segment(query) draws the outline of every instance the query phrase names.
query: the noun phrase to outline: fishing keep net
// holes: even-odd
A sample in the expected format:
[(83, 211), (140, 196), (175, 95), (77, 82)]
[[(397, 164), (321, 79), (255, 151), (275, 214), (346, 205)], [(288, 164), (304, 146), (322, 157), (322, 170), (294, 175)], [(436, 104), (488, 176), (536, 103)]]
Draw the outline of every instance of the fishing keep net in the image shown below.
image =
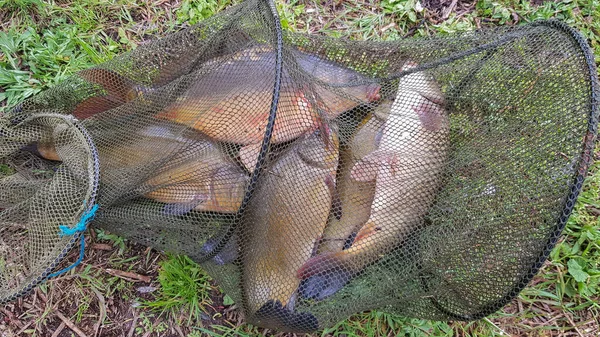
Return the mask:
[(282, 31), (275, 8), (268, 1), (248, 0), (192, 27), (147, 44), (110, 61), (78, 73), (5, 113), (0, 121), (2, 169), (0, 179), (0, 292), (3, 302), (14, 298), (49, 277), (89, 223), (137, 242), (165, 251), (186, 254), (198, 262), (239, 306), (250, 323), (284, 331), (306, 332), (328, 327), (355, 313), (375, 309), (406, 316), (440, 320), (473, 320), (489, 315), (510, 301), (534, 277), (558, 239), (581, 188), (595, 142), (599, 91), (594, 63), (588, 45), (577, 32), (557, 21), (542, 21), (519, 27), (489, 29), (447, 36), (384, 42), (351, 41)]

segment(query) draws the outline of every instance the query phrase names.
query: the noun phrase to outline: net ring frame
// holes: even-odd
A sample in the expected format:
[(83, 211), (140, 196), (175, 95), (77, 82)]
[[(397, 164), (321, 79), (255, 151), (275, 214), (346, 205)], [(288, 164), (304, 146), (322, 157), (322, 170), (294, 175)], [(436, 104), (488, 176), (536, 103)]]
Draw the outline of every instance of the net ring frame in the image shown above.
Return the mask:
[(217, 243), (211, 251), (205, 253), (201, 252), (194, 259), (198, 264), (208, 261), (220, 253), (232, 238), (243, 218), (246, 210), (255, 190), (263, 168), (265, 164), (268, 154), (276, 118), (281, 86), (283, 57), (283, 34), (279, 16), (273, 0), (264, 0), (263, 2), (269, 9), (270, 18), (274, 24), (275, 42), (275, 79), (273, 89), (273, 94), (267, 123), (258, 158), (248, 184), (241, 204), (234, 216), (233, 221), (223, 230), (209, 238), (205, 241), (216, 240)]
[[(572, 184), (570, 193), (567, 198), (554, 230), (550, 233), (545, 247), (532, 267), (521, 279), (516, 282), (514, 287), (500, 299), (482, 306), (480, 311), (471, 315), (465, 315), (454, 313), (442, 306), (436, 298), (430, 298), (434, 305), (442, 312), (456, 320), (472, 320), (482, 318), (496, 311), (506, 304), (522, 290), (539, 270), (555, 245), (571, 213), (578, 195), (581, 190), (591, 159), (597, 131), (598, 113), (598, 97), (599, 89), (597, 75), (594, 69), (594, 62), (590, 47), (579, 33), (562, 22), (556, 20), (537, 21), (533, 25), (543, 25), (562, 31), (575, 40), (584, 56), (589, 70), (591, 93), (591, 109), (588, 125), (587, 135), (584, 139), (581, 159)], [(266, 0), (270, 7), (275, 22), (277, 37), (276, 76), (270, 114), (257, 163), (244, 197), (242, 205), (236, 215), (239, 220), (243, 214), (244, 210), (250, 199), (266, 157), (275, 120), (281, 77), (281, 52), (282, 48), (281, 29), (278, 14), (271, 0)], [(37, 118), (60, 118), (65, 122), (76, 128), (85, 139), (93, 166), (93, 177), (89, 182), (91, 192), (86, 204), (87, 212), (93, 207), (99, 183), (99, 165), (98, 154), (93, 141), (81, 123), (70, 115), (47, 113), (40, 113), (25, 119), (21, 123), (27, 122)], [(18, 293), (9, 297), (0, 299), (0, 303), (4, 303), (27, 293), (36, 285), (43, 281), (67, 254), (79, 238), (82, 233), (76, 233), (56, 260), (35, 280)], [(237, 222), (227, 227), (215, 249), (199, 259), (207, 260), (218, 254), (228, 242), (236, 228)], [(426, 64), (421, 67), (414, 68), (396, 76), (400, 77), (428, 68)], [(427, 289), (428, 285), (423, 281), (423, 289)], [(489, 47), (488, 52), (493, 53), (493, 48)], [(14, 112), (21, 110), (19, 105)], [(476, 66), (473, 73), (478, 71)], [(458, 91), (464, 89), (459, 86)], [(446, 64), (453, 61), (447, 60)], [(472, 53), (482, 52), (479, 50)]]
[[(100, 166), (98, 152), (95, 143), (87, 130), (79, 120), (71, 115), (47, 112), (28, 115), (19, 114), (11, 120), (14, 127), (18, 127), (38, 119), (59, 119), (74, 130), (76, 130), (75, 134), (81, 139), (88, 156), (88, 184), (87, 199), (82, 201), (85, 206), (83, 211), (81, 212), (80, 217), (89, 212), (94, 206), (96, 201), (100, 177)], [(7, 296), (0, 298), (0, 304), (4, 304), (11, 301), (28, 294), (35, 287), (47, 279), (52, 272), (62, 261), (80, 239), (84, 232), (75, 232), (57, 257), (40, 274), (20, 289)], [(11, 111), (14, 113), (20, 113), (22, 109), (22, 105), (18, 105)]]
[[(478, 312), (468, 315), (453, 312), (445, 307), (434, 297), (428, 297), (433, 305), (441, 312), (454, 320), (463, 321), (469, 321), (483, 318), (497, 311), (507, 304), (523, 290), (543, 265), (561, 234), (572, 211), (591, 162), (593, 150), (596, 140), (600, 91), (592, 53), (591, 49), (581, 34), (561, 21), (554, 19), (533, 22), (531, 26), (544, 26), (561, 31), (576, 43), (584, 57), (587, 67), (590, 83), (591, 98), (587, 132), (584, 138), (581, 158), (577, 167), (576, 174), (571, 184), (570, 192), (566, 199), (561, 213), (554, 229), (548, 236), (545, 247), (527, 273), (525, 273), (503, 297), (480, 307)], [(213, 250), (195, 258), (198, 263), (206, 262), (221, 252), (235, 232), (252, 196), (266, 158), (276, 116), (282, 69), (282, 29), (277, 11), (272, 0), (263, 0), (269, 6), (275, 28), (276, 38), (276, 73), (271, 108), (259, 156), (241, 205), (235, 216), (235, 221), (224, 229), (222, 234), (216, 234), (207, 240), (218, 238), (218, 243)], [(495, 41), (431, 62), (421, 64), (414, 68), (396, 73), (381, 79), (383, 82), (404, 77), (410, 74), (430, 69), (459, 60), (471, 55), (485, 52), (482, 59), (456, 88), (454, 94), (458, 95), (465, 89), (469, 77), (473, 76), (481, 68), (481, 64), (495, 53), (497, 47), (516, 39), (511, 33)], [(423, 270), (421, 260), (417, 264), (420, 271), (419, 276), (423, 290), (427, 292), (429, 288)], [(360, 81), (344, 84), (344, 86), (352, 86), (365, 84)], [(329, 84), (334, 87), (342, 85)]]
[[(578, 196), (581, 190), (593, 157), (593, 152), (596, 142), (600, 103), (600, 86), (597, 73), (595, 69), (595, 63), (592, 49), (580, 33), (560, 20), (551, 19), (543, 20), (532, 23), (533, 26), (545, 26), (560, 31), (575, 42), (584, 58), (589, 76), (590, 88), (590, 111), (586, 133), (583, 138), (581, 156), (570, 187), (570, 192), (564, 202), (563, 207), (553, 230), (549, 233), (544, 248), (539, 254), (533, 265), (514, 283), (513, 287), (500, 298), (480, 306), (478, 312), (468, 315), (452, 312), (452, 310), (444, 307), (436, 297), (429, 297), (431, 302), (440, 312), (457, 321), (471, 321), (481, 319), (499, 310), (506, 305), (520, 293), (540, 270), (555, 246), (571, 214)], [(469, 79), (480, 69), (483, 62), (495, 52), (497, 48), (491, 48), (459, 84), (452, 95), (459, 95), (464, 90)], [(420, 259), (416, 266), (420, 269), (419, 276), (422, 287), (425, 292), (431, 291)], [(427, 68), (426, 64), (419, 68)]]

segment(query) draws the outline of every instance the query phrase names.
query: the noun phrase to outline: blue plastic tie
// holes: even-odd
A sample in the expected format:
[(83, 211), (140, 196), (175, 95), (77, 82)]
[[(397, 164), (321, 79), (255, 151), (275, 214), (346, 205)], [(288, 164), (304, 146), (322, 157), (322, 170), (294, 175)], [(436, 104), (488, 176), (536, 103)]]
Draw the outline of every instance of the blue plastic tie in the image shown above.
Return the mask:
[(80, 220), (75, 227), (71, 228), (67, 226), (63, 225), (59, 226), (60, 231), (59, 236), (62, 237), (67, 236), (71, 236), (79, 232), (85, 231), (87, 227), (87, 223), (93, 219), (98, 208), (98, 206), (96, 203), (88, 212), (84, 213)]
[[(74, 234), (82, 232), (86, 230), (88, 222), (93, 219), (98, 208), (98, 205), (94, 205), (89, 211), (83, 214), (79, 222), (72, 228), (62, 225), (59, 226), (60, 231), (59, 235), (60, 237), (76, 235)], [(79, 258), (71, 265), (59, 271), (49, 274), (47, 278), (52, 278), (60, 275), (69, 271), (79, 265), (84, 258), (85, 244), (84, 236), (81, 234), (80, 241), (80, 251)]]

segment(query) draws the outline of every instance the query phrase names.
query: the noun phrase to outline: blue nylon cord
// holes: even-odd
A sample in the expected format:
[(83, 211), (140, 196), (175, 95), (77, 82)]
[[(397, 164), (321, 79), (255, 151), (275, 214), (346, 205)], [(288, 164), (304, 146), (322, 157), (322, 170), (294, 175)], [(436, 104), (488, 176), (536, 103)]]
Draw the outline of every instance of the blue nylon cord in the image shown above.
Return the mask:
[[(93, 219), (98, 208), (98, 205), (96, 204), (87, 212), (83, 214), (79, 222), (72, 228), (62, 225), (59, 226), (60, 231), (59, 234), (60, 237), (69, 236), (75, 235), (77, 233), (81, 233), (85, 231), (87, 227), (88, 222)], [(83, 234), (81, 234), (80, 239), (80, 252), (79, 257), (74, 263), (67, 267), (59, 271), (49, 274), (47, 278), (52, 278), (60, 275), (69, 271), (74, 268), (80, 264), (84, 257), (85, 246), (85, 242)]]

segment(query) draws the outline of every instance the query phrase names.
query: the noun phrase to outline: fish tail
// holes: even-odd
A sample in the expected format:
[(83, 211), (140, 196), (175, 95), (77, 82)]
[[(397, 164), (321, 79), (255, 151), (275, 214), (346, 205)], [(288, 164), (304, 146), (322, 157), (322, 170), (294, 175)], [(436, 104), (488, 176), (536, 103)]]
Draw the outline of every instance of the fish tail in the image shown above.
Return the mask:
[(338, 269), (345, 265), (345, 260), (348, 256), (347, 251), (339, 251), (337, 252), (329, 252), (317, 255), (311, 258), (304, 263), (297, 271), (296, 276), (300, 279), (305, 279), (316, 274), (327, 273), (328, 271)]
[(300, 279), (305, 279), (314, 275), (327, 273), (337, 269), (343, 270), (351, 274), (357, 272), (365, 266), (369, 261), (369, 255), (376, 250), (376, 243), (373, 236), (382, 229), (374, 222), (369, 221), (359, 230), (355, 237), (353, 242), (348, 249), (335, 252), (328, 252), (317, 255), (306, 261), (298, 270), (296, 276)]
[(376, 225), (375, 222), (370, 221), (365, 224), (358, 232), (356, 236), (352, 245), (354, 247), (359, 246), (362, 244), (373, 235), (380, 230), (379, 226)]

